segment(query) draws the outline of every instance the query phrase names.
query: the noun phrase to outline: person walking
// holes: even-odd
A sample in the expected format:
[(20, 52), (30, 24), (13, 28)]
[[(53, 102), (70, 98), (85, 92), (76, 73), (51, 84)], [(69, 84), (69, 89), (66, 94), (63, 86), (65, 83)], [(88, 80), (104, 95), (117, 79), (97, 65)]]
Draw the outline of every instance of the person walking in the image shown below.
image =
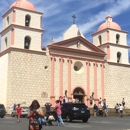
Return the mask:
[(56, 105), (54, 109), (56, 111), (57, 117), (57, 123), (56, 121), (57, 126), (64, 126), (64, 123), (61, 116), (62, 112), (61, 110), (60, 101), (58, 100), (56, 100)]
[(98, 107), (95, 103), (93, 108), (94, 112), (94, 117), (98, 116), (97, 115), (98, 109)]
[(18, 104), (18, 106), (16, 108), (17, 120), (17, 122), (20, 122), (20, 118), (22, 110), (20, 106), (20, 104)]
[(33, 100), (29, 108), (31, 109), (29, 111), (27, 117), (29, 120), (29, 130), (41, 130), (42, 128), (42, 124), (41, 123), (42, 119), (44, 116), (44, 114), (42, 108), (40, 106), (39, 102), (37, 100)]
[(119, 107), (120, 113), (120, 117), (123, 117), (123, 107), (120, 103)]

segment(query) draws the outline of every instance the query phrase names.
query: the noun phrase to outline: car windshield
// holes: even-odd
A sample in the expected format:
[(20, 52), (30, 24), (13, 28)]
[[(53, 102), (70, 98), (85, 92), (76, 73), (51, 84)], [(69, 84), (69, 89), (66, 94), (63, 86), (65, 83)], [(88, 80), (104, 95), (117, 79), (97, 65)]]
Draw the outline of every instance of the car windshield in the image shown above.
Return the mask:
[(87, 108), (84, 106), (75, 106), (74, 105), (73, 110), (85, 110)]
[(0, 105), (0, 108), (4, 108), (4, 105)]

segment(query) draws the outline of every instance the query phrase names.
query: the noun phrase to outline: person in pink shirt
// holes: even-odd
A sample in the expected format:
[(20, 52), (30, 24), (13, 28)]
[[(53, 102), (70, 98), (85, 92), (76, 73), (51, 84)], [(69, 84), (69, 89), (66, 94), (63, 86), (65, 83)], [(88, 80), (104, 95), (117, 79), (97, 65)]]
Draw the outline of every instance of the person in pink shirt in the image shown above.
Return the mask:
[(60, 101), (58, 100), (56, 100), (56, 105), (54, 109), (56, 111), (57, 117), (57, 123), (56, 121), (57, 125), (58, 126), (64, 126), (64, 123), (61, 116), (62, 112), (61, 110)]

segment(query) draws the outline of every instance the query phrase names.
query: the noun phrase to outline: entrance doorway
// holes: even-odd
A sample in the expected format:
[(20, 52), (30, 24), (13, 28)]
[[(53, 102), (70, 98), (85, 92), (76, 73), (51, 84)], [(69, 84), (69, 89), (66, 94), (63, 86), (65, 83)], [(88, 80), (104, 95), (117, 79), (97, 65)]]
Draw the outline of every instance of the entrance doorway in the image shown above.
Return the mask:
[(73, 97), (74, 99), (78, 99), (79, 101), (79, 103), (84, 103), (84, 97), (85, 95), (83, 89), (79, 88), (76, 88), (73, 93)]

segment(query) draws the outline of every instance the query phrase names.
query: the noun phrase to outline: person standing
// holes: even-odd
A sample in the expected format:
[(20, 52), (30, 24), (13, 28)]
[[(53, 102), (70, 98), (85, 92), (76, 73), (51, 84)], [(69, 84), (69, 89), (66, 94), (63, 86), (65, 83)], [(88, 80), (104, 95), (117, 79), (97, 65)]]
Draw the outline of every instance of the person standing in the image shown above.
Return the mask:
[(125, 101), (123, 97), (122, 102), (122, 106), (125, 107)]
[(64, 126), (64, 123), (61, 116), (62, 112), (61, 110), (60, 101), (58, 100), (56, 100), (56, 105), (54, 109), (56, 111), (57, 117), (57, 126)]
[(90, 95), (90, 97), (89, 101), (90, 99), (90, 105), (94, 104), (93, 103), (93, 99)]
[(18, 104), (18, 106), (16, 108), (17, 120), (17, 122), (20, 122), (20, 118), (22, 110), (20, 106), (20, 104)]
[(50, 109), (52, 105), (52, 104), (48, 102), (44, 105), (46, 109), (46, 114), (49, 114), (50, 113)]
[(123, 117), (123, 107), (120, 103), (119, 107), (120, 113), (120, 117)]
[(119, 107), (118, 102), (115, 107), (116, 113), (118, 113)]
[(33, 100), (33, 101), (30, 106), (30, 109), (28, 113), (27, 117), (29, 120), (29, 130), (41, 130), (42, 128), (41, 120), (44, 116), (44, 114), (42, 108), (40, 106), (39, 102), (37, 100)]

